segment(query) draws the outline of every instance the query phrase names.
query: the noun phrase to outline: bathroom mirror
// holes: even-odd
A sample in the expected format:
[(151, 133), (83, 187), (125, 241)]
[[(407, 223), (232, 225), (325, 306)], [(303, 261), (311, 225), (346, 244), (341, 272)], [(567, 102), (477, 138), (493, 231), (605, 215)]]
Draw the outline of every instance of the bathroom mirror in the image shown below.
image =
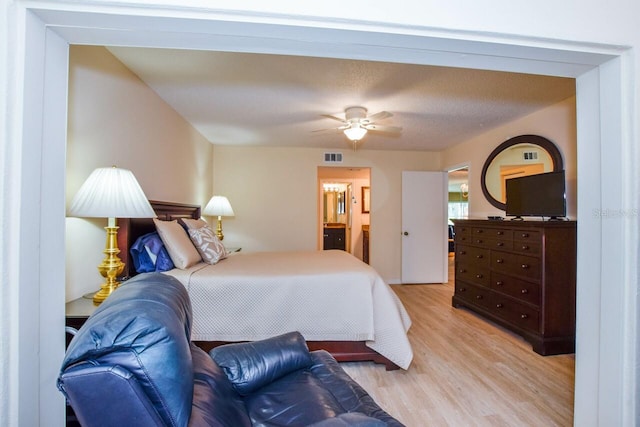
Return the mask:
[(327, 190), (325, 189), (323, 197), (324, 212), (323, 219), (323, 223), (345, 223), (346, 205), (346, 191), (342, 190)]
[(370, 187), (366, 186), (368, 187), (361, 187), (361, 211), (363, 214), (366, 213), (370, 213)]
[(506, 186), (506, 179), (548, 172), (561, 171), (563, 167), (562, 155), (554, 143), (544, 137), (536, 135), (521, 135), (509, 139), (498, 146), (488, 157), (483, 167), (481, 175), (481, 182), (482, 190), (487, 200), (495, 207), (502, 210), (506, 209), (506, 198), (505, 194)]

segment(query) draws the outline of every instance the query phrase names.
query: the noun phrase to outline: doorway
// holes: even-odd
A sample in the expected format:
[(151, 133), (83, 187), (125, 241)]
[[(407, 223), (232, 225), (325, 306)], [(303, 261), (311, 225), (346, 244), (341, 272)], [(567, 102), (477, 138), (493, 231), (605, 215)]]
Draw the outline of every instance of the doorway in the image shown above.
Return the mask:
[(366, 236), (370, 222), (370, 213), (362, 209), (363, 199), (362, 201), (363, 188), (370, 188), (370, 168), (340, 167), (318, 167), (317, 177), (318, 183), (318, 217), (317, 221), (318, 233), (318, 241), (317, 246), (319, 250), (334, 249), (343, 249), (363, 261), (368, 250), (368, 242)]
[(452, 220), (457, 219), (468, 219), (469, 213), (469, 166), (465, 165), (449, 170), (447, 175), (448, 183), (448, 212), (447, 216), (448, 238), (448, 252), (450, 257), (454, 257), (454, 246), (455, 226)]
[[(454, 65), (452, 57), (485, 67), (524, 72), (533, 62), (539, 71), (555, 75), (578, 76), (578, 137), (580, 181), (579, 213), (585, 220), (579, 231), (578, 241), (587, 242), (590, 236), (598, 236), (597, 244), (579, 244), (581, 255), (578, 267), (578, 290), (582, 301), (579, 319), (579, 338), (582, 344), (576, 356), (582, 361), (576, 375), (576, 425), (589, 420), (608, 419), (620, 421), (628, 418), (635, 408), (626, 380), (633, 377), (633, 363), (609, 363), (614, 356), (628, 362), (635, 354), (632, 336), (624, 320), (635, 315), (635, 307), (614, 305), (635, 289), (629, 278), (637, 273), (637, 266), (613, 251), (603, 251), (602, 247), (616, 247), (637, 235), (627, 218), (607, 218), (609, 233), (600, 233), (602, 218), (594, 219), (592, 213), (632, 192), (628, 189), (612, 194), (601, 189), (619, 188), (635, 176), (637, 171), (617, 166), (621, 154), (631, 153), (633, 121), (621, 120), (633, 92), (626, 77), (633, 65), (623, 48), (600, 45), (596, 48), (576, 42), (568, 46), (559, 41), (501, 36), (499, 31), (488, 40), (477, 34), (464, 33), (456, 39), (456, 54), (447, 56), (444, 63)], [(41, 242), (40, 251), (54, 256), (38, 258), (25, 278), (17, 273), (21, 282), (33, 285), (17, 297), (16, 310), (26, 314), (8, 313), (21, 330), (36, 332), (21, 335), (20, 358), (37, 367), (39, 382), (22, 378), (10, 387), (16, 394), (11, 407), (22, 409), (35, 406), (29, 396), (38, 395), (37, 384), (48, 384), (58, 368), (55, 356), (63, 345), (42, 338), (36, 331), (53, 331), (62, 324), (59, 291), (60, 283), (64, 284), (64, 251), (59, 248), (64, 239), (63, 227), (59, 226), (64, 216), (64, 160), (56, 153), (64, 153), (65, 125), (63, 109), (54, 106), (66, 86), (65, 61), (67, 44), (86, 42), (88, 35), (97, 43), (116, 42), (125, 45), (147, 39), (153, 47), (170, 39), (157, 37), (161, 26), (152, 24), (158, 20), (176, 30), (172, 33), (162, 33), (175, 38), (174, 47), (194, 43), (194, 37), (184, 37), (185, 18), (166, 18), (167, 9), (150, 6), (146, 13), (99, 14), (88, 7), (76, 6), (61, 7), (53, 13), (41, 12), (33, 7), (6, 9), (21, 19), (19, 27), (29, 18), (26, 34), (33, 48), (17, 45), (15, 55), (8, 60), (10, 70), (22, 58), (27, 65), (23, 87), (28, 96), (17, 90), (18, 97), (9, 107), (10, 111), (46, 109), (45, 114), (17, 114), (8, 130), (29, 129), (18, 148), (37, 153), (44, 150), (41, 163), (25, 157), (22, 162), (14, 162), (6, 172), (9, 177), (25, 177), (35, 191), (11, 194), (7, 204), (17, 201), (16, 215), (41, 221), (41, 227), (20, 227), (20, 241), (12, 242), (10, 247), (18, 246), (20, 242)], [(394, 37), (399, 37), (397, 29), (375, 39), (385, 41), (374, 46), (357, 45), (361, 57), (374, 56), (379, 59), (398, 46), (393, 44)], [(55, 387), (41, 390), (38, 404), (25, 424), (43, 414), (55, 413), (60, 397)], [(280, 39), (261, 37), (261, 23), (246, 24), (239, 18), (245, 47), (250, 38), (288, 43), (288, 49), (295, 52), (296, 45), (284, 37)], [(343, 37), (333, 37), (330, 51), (336, 56), (346, 51), (352, 55), (355, 36), (346, 31), (351, 27), (346, 23)], [(423, 35), (424, 40), (403, 50), (407, 61), (425, 58), (432, 36)], [(37, 315), (18, 309), (33, 303), (32, 295), (43, 295)], [(225, 42), (237, 35), (230, 24), (220, 26)], [(621, 332), (601, 339), (602, 324)], [(604, 292), (602, 277), (621, 284)], [(504, 54), (489, 56), (485, 48), (498, 45), (490, 40), (501, 41), (501, 46), (492, 51)], [(322, 43), (307, 43), (299, 52), (323, 48)], [(100, 32), (100, 28), (114, 28), (113, 19), (121, 20), (115, 31)], [(43, 271), (57, 280), (41, 280), (37, 274)], [(601, 357), (607, 348), (620, 349), (607, 358)], [(285, 26), (281, 25), (266, 26), (271, 33)], [(48, 136), (47, 144), (41, 144), (44, 127)], [(77, 19), (84, 19), (85, 25), (71, 26)], [(553, 61), (559, 52), (563, 55), (564, 62)], [(474, 55), (460, 55), (461, 51), (474, 51)], [(302, 29), (312, 28), (300, 19)], [(220, 38), (210, 37), (206, 39), (220, 43)], [(304, 35), (319, 30), (316, 25)], [(595, 308), (602, 316), (591, 316)], [(602, 165), (602, 169), (588, 167), (595, 164)], [(25, 351), (24, 348), (34, 348), (41, 351)], [(327, 32), (336, 31), (327, 24)], [(95, 18), (88, 24), (87, 15)], [(55, 44), (56, 37), (65, 43)], [(447, 41), (440, 38), (438, 47)]]

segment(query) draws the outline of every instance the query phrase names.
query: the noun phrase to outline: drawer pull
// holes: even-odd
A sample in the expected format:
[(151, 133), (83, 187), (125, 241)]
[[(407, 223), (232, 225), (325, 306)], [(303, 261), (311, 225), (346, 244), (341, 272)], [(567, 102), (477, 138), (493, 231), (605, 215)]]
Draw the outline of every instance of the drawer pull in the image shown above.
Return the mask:
[(484, 242), (480, 239), (478, 239), (477, 238), (476, 243), (480, 244)]
[(522, 232), (521, 237), (525, 238), (529, 237), (529, 234), (527, 233), (523, 233)]
[(526, 314), (521, 314), (521, 319), (527, 319), (529, 316)]
[(459, 250), (459, 255), (465, 255), (466, 253), (466, 251), (462, 250), (460, 252)]
[(504, 236), (504, 232), (500, 231), (498, 231), (497, 234), (498, 235), (502, 236), (503, 234)]
[(525, 245), (523, 245), (522, 248), (522, 250), (528, 250), (529, 248), (529, 246)]
[(483, 299), (483, 296), (481, 295), (476, 295), (476, 299), (479, 300)]
[(461, 269), (460, 268), (459, 273), (465, 273), (466, 271), (466, 269)]
[(458, 291), (461, 292), (465, 292), (466, 290), (466, 288), (462, 287), (464, 288), (459, 288)]
[(529, 265), (527, 264), (523, 264), (521, 265), (522, 269), (528, 269), (529, 267)]
[(478, 274), (477, 273), (476, 278), (480, 279), (483, 278), (483, 275), (481, 274)]
[(504, 246), (504, 243), (503, 242), (499, 242), (498, 241), (497, 246), (500, 247)]
[(496, 285), (498, 286), (502, 286), (504, 283), (501, 281), (496, 281)]
[(480, 254), (476, 256), (477, 259), (481, 259), (484, 257), (482, 256), (484, 255)]
[(499, 264), (503, 263), (505, 261), (502, 259), (498, 259), (495, 261)]
[(498, 303), (497, 305), (496, 303), (496, 308), (500, 309), (501, 307), (502, 309), (503, 305), (502, 303)]
[(526, 289), (522, 289), (521, 292), (523, 294), (527, 294), (529, 293), (528, 289), (524, 288)]
[(483, 233), (483, 230), (481, 229), (479, 229), (475, 231), (479, 234)]

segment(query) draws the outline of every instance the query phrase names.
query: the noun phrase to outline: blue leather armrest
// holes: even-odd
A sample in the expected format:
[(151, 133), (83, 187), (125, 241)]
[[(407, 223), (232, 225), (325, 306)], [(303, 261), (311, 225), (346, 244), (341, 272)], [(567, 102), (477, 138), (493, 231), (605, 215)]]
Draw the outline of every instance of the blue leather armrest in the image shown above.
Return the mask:
[(98, 426), (105, 427), (120, 427), (128, 425), (134, 425), (139, 427), (164, 426), (163, 422), (134, 375), (130, 372), (117, 365), (107, 365), (95, 366), (88, 363), (83, 363), (70, 368), (61, 375), (58, 380), (58, 387), (66, 396), (80, 423), (84, 427)]
[(310, 366), (312, 362), (306, 342), (299, 332), (291, 332), (276, 337), (254, 342), (222, 345), (210, 351), (210, 355), (214, 360), (224, 371), (236, 390), (241, 395), (247, 395), (289, 373)]

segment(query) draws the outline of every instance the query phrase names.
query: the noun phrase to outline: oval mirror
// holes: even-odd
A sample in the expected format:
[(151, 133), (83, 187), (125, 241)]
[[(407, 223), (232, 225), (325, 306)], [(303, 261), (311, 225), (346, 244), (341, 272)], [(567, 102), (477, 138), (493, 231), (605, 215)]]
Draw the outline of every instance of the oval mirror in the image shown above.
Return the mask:
[(554, 143), (543, 137), (536, 135), (521, 135), (512, 138), (502, 143), (490, 154), (485, 163), (481, 175), (481, 182), (482, 190), (487, 200), (495, 207), (502, 210), (506, 210), (506, 179), (563, 170), (562, 155)]

